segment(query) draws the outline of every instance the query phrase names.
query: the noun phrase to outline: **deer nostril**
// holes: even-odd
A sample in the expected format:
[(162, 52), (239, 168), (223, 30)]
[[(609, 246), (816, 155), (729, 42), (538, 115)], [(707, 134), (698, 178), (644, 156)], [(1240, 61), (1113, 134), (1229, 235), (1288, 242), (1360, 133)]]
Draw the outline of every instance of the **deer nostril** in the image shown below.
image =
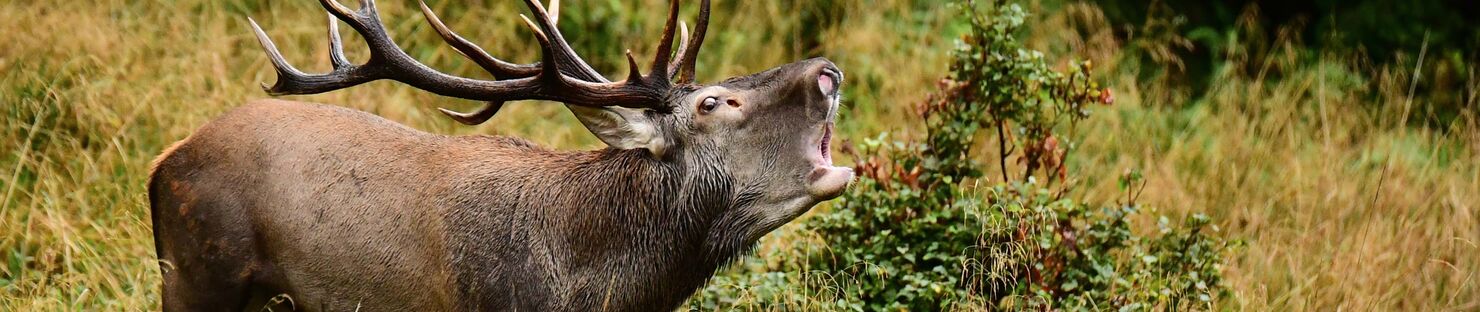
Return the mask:
[(824, 73), (818, 75), (818, 85), (820, 90), (823, 94), (828, 96), (832, 95), (836, 92), (837, 86), (836, 79), (828, 73), (824, 72)]
[(818, 86), (823, 95), (831, 97), (838, 95), (842, 80), (842, 73), (836, 68), (830, 65), (830, 63), (825, 66), (820, 67), (817, 71)]

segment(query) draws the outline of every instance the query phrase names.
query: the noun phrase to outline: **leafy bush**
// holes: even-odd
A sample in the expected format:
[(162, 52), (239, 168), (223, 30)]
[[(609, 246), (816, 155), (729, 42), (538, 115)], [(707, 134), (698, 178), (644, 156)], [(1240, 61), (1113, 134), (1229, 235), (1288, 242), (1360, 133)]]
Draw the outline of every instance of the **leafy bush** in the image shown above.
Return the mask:
[[(1120, 178), (1126, 197), (1103, 208), (1066, 199), (1072, 185), (1065, 161), (1074, 144), (1059, 134), (1090, 115), (1089, 105), (1113, 102), (1113, 97), (1091, 80), (1090, 62), (1071, 62), (1063, 72), (1053, 70), (1040, 52), (1024, 49), (1014, 37), (1027, 14), (1017, 5), (997, 2), (981, 7), (968, 1), (963, 4), (971, 27), (954, 52), (953, 77), (940, 83), (941, 90), (915, 108), (928, 127), (923, 141), (891, 141), (886, 135), (863, 142), (855, 156), (860, 179), (833, 210), (808, 219), (804, 227), (818, 234), (825, 247), (803, 244), (797, 247), (798, 259), (781, 264), (778, 271), (742, 276), (720, 276), (692, 306), (696, 308), (715, 308), (746, 304), (785, 309), (822, 307), (843, 310), (1051, 309), (1206, 309), (1222, 292), (1219, 268), (1227, 243), (1210, 234), (1218, 230), (1205, 215), (1190, 216), (1177, 227), (1166, 217), (1159, 218), (1158, 232), (1144, 237), (1132, 232), (1129, 218), (1142, 210), (1134, 201), (1141, 185), (1139, 175), (1131, 172)], [(1001, 180), (990, 183), (974, 151), (985, 131), (996, 132)]]

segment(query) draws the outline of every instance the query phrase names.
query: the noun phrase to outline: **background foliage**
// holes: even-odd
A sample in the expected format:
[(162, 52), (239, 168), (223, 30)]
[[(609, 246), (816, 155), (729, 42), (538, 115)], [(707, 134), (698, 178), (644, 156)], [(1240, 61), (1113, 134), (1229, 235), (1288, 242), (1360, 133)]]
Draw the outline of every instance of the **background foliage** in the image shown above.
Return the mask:
[[(1445, 24), (1442, 18), (1395, 18), (1392, 8), (1345, 14), (1381, 29), (1404, 30), (1401, 44), (1384, 53), (1358, 37), (1279, 36), (1292, 25), (1246, 13), (1246, 5), (1226, 5), (1235, 26), (1197, 27), (1213, 23), (1179, 3), (1040, 1), (1018, 2), (1025, 13), (1018, 39), (1025, 49), (1042, 51), (1046, 68), (1063, 73), (1090, 60), (1092, 80), (1112, 89), (1115, 106), (1091, 106), (1092, 117), (1055, 130), (1072, 157), (1063, 157), (1064, 178), (1038, 170), (1037, 184), (999, 184), (1004, 171), (1021, 177), (1027, 163), (1000, 159), (995, 127), (979, 127), (967, 155), (981, 174), (957, 184), (955, 198), (979, 203), (930, 205), (988, 210), (995, 203), (1048, 208), (1019, 215), (1067, 218), (1070, 207), (1084, 208), (1083, 220), (1120, 220), (1105, 225), (1143, 253), (1163, 258), (1157, 246), (1185, 246), (1185, 233), (1245, 243), (1225, 255), (1220, 282), (1229, 295), (1213, 297), (1214, 308), (1246, 310), (1474, 310), (1480, 306), (1480, 246), (1480, 142), (1473, 49), (1451, 45), (1476, 32), (1473, 23)], [(328, 69), (322, 10), (312, 1), (10, 1), (0, 8), (0, 125), (0, 310), (156, 310), (159, 285), (143, 183), (149, 161), (163, 149), (223, 111), (264, 95), (255, 85), (272, 80), (272, 71), (246, 27), (246, 15), (261, 21), (290, 59), (310, 70)], [(849, 74), (839, 136), (865, 147), (856, 154), (892, 156), (929, 141), (931, 118), (917, 118), (923, 98), (947, 99), (938, 82), (949, 77), (957, 40), (973, 28), (958, 8), (927, 0), (828, 1), (716, 1), (716, 14), (699, 68), (702, 81), (742, 74), (812, 56), (828, 56)], [(855, 198), (824, 206), (764, 239), (755, 257), (716, 277), (709, 288), (733, 295), (712, 303), (719, 308), (764, 308), (767, 301), (807, 310), (879, 302), (883, 299), (846, 300), (879, 287), (841, 287), (851, 276), (810, 255), (826, 254), (831, 242), (855, 239), (826, 234), (817, 227), (873, 198)], [(561, 108), (543, 103), (514, 103), (486, 126), (462, 127), (435, 113), (434, 106), (471, 109), (476, 103), (440, 98), (391, 83), (372, 83), (357, 90), (292, 98), (354, 107), (434, 133), (518, 135), (557, 148), (594, 148), (598, 143)], [(561, 26), (586, 58), (612, 77), (622, 77), (621, 51), (647, 54), (661, 25), (661, 0), (567, 1)], [(511, 1), (429, 1), (449, 25), (497, 55), (524, 62), (536, 59), (533, 41), (518, 22), (519, 4)], [(469, 76), (483, 75), (440, 42), (409, 1), (381, 0), (386, 24), (410, 54), (437, 68)], [(966, 209), (936, 209), (964, 221), (963, 227), (1007, 228), (1008, 222)], [(1013, 285), (979, 292), (1023, 294), (1009, 304), (1036, 304), (1032, 288)], [(969, 310), (1005, 302), (945, 295), (935, 297)], [(1429, 1), (1421, 12), (1465, 12), (1466, 3)], [(1117, 262), (1116, 272), (1159, 272), (1147, 265)], [(971, 232), (1020, 237), (1054, 237), (1046, 230), (1022, 235), (971, 228)], [(1338, 20), (1328, 28), (1349, 34), (1372, 34)], [(365, 57), (356, 37), (346, 36), (352, 60)], [(1334, 12), (1316, 8), (1308, 21), (1325, 20)], [(1073, 296), (1055, 294), (1053, 304), (1074, 305)], [(1122, 183), (1128, 172), (1139, 172), (1140, 183)], [(879, 255), (899, 260), (905, 253), (883, 250)], [(1441, 27), (1461, 36), (1439, 38)]]
[[(1206, 92), (1221, 67), (1230, 66), (1251, 75), (1283, 75), (1285, 71), (1257, 65), (1274, 60), (1263, 60), (1261, 50), (1279, 49), (1278, 43), (1316, 49), (1353, 60), (1348, 66), (1363, 71), (1379, 70), (1385, 66), (1404, 67), (1424, 77), (1425, 83), (1416, 85), (1406, 92), (1427, 99), (1411, 112), (1418, 123), (1441, 127), (1453, 122), (1467, 109), (1473, 109), (1474, 95), (1452, 92), (1477, 83), (1473, 69), (1480, 50), (1480, 34), (1472, 16), (1480, 16), (1480, 2), (1440, 0), (1395, 1), (1381, 0), (1312, 0), (1290, 1), (1226, 0), (1218, 1), (1154, 1), (1096, 0), (1110, 23), (1143, 27), (1115, 27), (1116, 37), (1175, 37), (1162, 53), (1163, 57), (1177, 61), (1166, 69), (1194, 92)], [(1250, 56), (1254, 58), (1243, 64), (1228, 64), (1225, 59)], [(1331, 56), (1322, 52), (1295, 56), (1306, 59)]]
[[(951, 79), (941, 81), (940, 92), (914, 108), (918, 117), (926, 121), (925, 139), (916, 142), (867, 139), (856, 167), (862, 177), (832, 212), (815, 216), (806, 223), (808, 230), (817, 232), (827, 249), (805, 249), (793, 256), (808, 261), (779, 269), (783, 274), (814, 270), (822, 278), (802, 279), (785, 275), (731, 277), (768, 288), (816, 290), (800, 298), (746, 298), (725, 287), (710, 287), (693, 306), (699, 309), (715, 309), (725, 305), (753, 305), (773, 310), (809, 305), (806, 299), (827, 296), (837, 297), (835, 302), (814, 305), (842, 310), (1051, 309), (1206, 309), (1223, 293), (1220, 277), (1225, 245), (1205, 214), (1190, 216), (1182, 228), (1174, 227), (1162, 216), (1158, 233), (1147, 237), (1132, 233), (1127, 220), (1141, 208), (1135, 203), (1141, 177), (1128, 173), (1121, 181), (1126, 197), (1101, 208), (1067, 199), (1070, 188), (1065, 162), (1074, 142), (1062, 135), (1090, 113), (1090, 105), (1113, 102), (1110, 92), (1091, 80), (1090, 62), (1071, 62), (1064, 73), (1051, 69), (1041, 52), (1023, 48), (1017, 38), (1027, 15), (1019, 5), (996, 2), (975, 4), (965, 1), (959, 3), (970, 26), (954, 53)], [(991, 183), (972, 156), (981, 131), (998, 130), (999, 164), (1011, 159), (1022, 164), (1022, 173), (1002, 171), (1002, 179)], [(787, 281), (812, 284), (799, 287)]]

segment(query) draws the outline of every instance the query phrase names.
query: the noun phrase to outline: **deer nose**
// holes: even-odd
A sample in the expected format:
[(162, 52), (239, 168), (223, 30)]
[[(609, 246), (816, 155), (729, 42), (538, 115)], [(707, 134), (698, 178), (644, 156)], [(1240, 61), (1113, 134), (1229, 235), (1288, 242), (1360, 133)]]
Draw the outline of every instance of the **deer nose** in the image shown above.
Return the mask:
[(820, 58), (811, 60), (817, 64), (813, 72), (816, 78), (817, 84), (819, 89), (824, 96), (831, 97), (838, 95), (841, 85), (843, 77), (842, 72), (831, 62), (825, 59)]
[(825, 71), (817, 76), (818, 85), (820, 90), (824, 95), (829, 96), (835, 95), (838, 87), (837, 78), (830, 74)]

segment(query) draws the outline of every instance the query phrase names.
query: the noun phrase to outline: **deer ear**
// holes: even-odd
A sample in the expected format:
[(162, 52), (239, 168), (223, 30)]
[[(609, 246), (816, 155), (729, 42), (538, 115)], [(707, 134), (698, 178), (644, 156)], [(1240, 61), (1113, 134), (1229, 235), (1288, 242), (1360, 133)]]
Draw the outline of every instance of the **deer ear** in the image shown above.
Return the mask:
[(656, 123), (644, 114), (641, 110), (621, 107), (611, 107), (597, 108), (581, 106), (567, 105), (579, 121), (592, 133), (609, 146), (619, 149), (646, 149), (654, 155), (662, 157), (668, 148), (668, 143), (661, 134)]

